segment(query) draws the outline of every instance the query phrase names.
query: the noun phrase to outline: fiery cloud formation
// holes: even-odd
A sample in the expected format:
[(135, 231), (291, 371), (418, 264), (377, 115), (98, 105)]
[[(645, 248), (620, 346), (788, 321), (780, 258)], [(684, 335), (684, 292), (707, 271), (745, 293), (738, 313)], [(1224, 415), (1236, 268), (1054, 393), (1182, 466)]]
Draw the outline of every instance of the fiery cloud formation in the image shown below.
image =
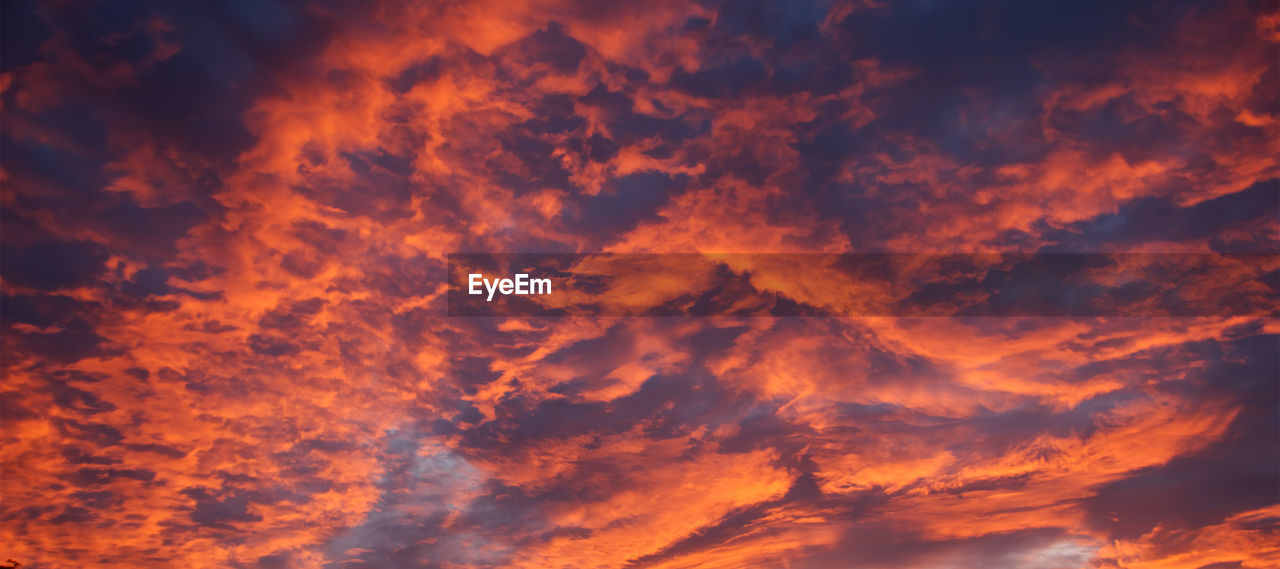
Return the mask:
[[(267, 1), (222, 3), (4, 2), (2, 23), (3, 443), (1, 554), (33, 567), (356, 568), (740, 568), (745, 567), (1258, 569), (1280, 565), (1280, 361), (1276, 318), (1244, 314), (1150, 318), (466, 318), (446, 316), (449, 253), (1276, 253), (1279, 236), (1280, 22), (1274, 3), (886, 2), (320, 2), (296, 5)], [(743, 285), (796, 303), (829, 303), (832, 292), (775, 272)], [(660, 302), (706, 274), (672, 266), (669, 287), (631, 292), (634, 302)], [(1189, 279), (1152, 288), (1230, 297), (1224, 282)], [(1252, 298), (1280, 288), (1273, 268), (1249, 285)]]

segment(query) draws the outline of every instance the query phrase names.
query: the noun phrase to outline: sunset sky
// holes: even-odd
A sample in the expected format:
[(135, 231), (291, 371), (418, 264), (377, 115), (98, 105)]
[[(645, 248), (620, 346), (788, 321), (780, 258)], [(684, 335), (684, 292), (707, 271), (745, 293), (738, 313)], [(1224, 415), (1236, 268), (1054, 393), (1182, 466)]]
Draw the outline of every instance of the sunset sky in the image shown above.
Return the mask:
[[(0, 4), (0, 321), (0, 555), (27, 568), (474, 569), (1263, 569), (1280, 567), (1280, 33), (1277, 2), (937, 0), (614, 2), (585, 0), (106, 2), (7, 0)], [(556, 317), (477, 317), (449, 312), (449, 254), (574, 253), (594, 263), (641, 252), (653, 263), (607, 268), (645, 276), (645, 285), (608, 289), (623, 310)], [(1039, 311), (927, 316), (885, 307), (938, 298), (989, 305), (1033, 295), (1044, 304), (1099, 291), (1127, 301), (1101, 313)], [(963, 267), (967, 286), (909, 254), (1036, 254), (1046, 269), (1013, 274), (995, 262)], [(813, 254), (885, 254), (912, 278), (858, 281), (834, 265), (786, 262)], [(732, 282), (714, 300), (786, 307), (786, 317), (701, 310), (681, 300), (719, 275)], [(1152, 270), (1152, 259), (1211, 259), (1223, 254), (1254, 254), (1228, 272)], [(1066, 280), (1053, 263), (1066, 252), (1105, 260), (1129, 277), (1088, 265)], [(1202, 308), (1147, 315), (1172, 298)], [(676, 254), (737, 254), (707, 265)], [(674, 305), (677, 316), (627, 316)]]

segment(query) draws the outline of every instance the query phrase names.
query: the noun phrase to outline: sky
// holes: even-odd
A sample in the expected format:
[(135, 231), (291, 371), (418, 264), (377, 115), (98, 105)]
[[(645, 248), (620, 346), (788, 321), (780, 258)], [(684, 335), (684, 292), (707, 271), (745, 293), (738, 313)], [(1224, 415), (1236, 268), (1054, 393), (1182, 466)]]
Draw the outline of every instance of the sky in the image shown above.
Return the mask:
[[(1280, 286), (1280, 19), (1275, 1), (789, 1), (785, 2), (393, 1), (84, 2), (13, 0), (0, 4), (0, 347), (0, 556), (29, 568), (474, 568), (1259, 569), (1280, 566), (1280, 372), (1277, 312), (1235, 310), (1156, 317), (1124, 313), (922, 317), (913, 314), (655, 317), (610, 315), (466, 317), (447, 312), (450, 253), (699, 254), (1161, 254), (1264, 254), (1233, 277), (1150, 277), (1134, 285), (1232, 304), (1244, 296), (1274, 303)], [(884, 291), (832, 286), (786, 269), (734, 266), (742, 292), (817, 308), (873, 294), (929, 295), (909, 282)], [(698, 274), (673, 260), (652, 270), (671, 279), (627, 293), (634, 306), (659, 306)], [(1023, 291), (1057, 290), (1053, 273), (1024, 281)], [(1120, 286), (1086, 270), (1098, 287)]]

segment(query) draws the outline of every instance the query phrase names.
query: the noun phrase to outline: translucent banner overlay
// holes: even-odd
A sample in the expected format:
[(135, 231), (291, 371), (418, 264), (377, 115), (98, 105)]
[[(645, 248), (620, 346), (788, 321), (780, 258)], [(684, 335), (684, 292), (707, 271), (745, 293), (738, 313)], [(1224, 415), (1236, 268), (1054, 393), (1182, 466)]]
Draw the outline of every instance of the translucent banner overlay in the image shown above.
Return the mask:
[(1274, 316), (1280, 313), (1280, 256), (1272, 254), (516, 254), (463, 254), (449, 255), (448, 315), (457, 317), (656, 316), (705, 317), (709, 316), (924, 317), (982, 316), (999, 317), (1047, 317)]

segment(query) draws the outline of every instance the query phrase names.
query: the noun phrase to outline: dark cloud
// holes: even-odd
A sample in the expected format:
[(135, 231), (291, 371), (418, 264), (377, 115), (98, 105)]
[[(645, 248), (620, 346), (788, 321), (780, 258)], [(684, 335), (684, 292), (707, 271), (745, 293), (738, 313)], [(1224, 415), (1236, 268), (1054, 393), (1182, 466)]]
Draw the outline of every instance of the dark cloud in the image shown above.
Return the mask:
[(1152, 197), (1135, 200), (1123, 205), (1118, 211), (1077, 223), (1064, 230), (1046, 232), (1062, 244), (1053, 247), (1058, 250), (1076, 250), (1121, 244), (1132, 246), (1153, 242), (1175, 242), (1209, 239), (1215, 251), (1223, 253), (1273, 253), (1276, 245), (1262, 233), (1245, 236), (1218, 237), (1232, 227), (1262, 226), (1274, 220), (1276, 212), (1280, 210), (1280, 179), (1268, 179), (1237, 192), (1187, 206), (1179, 206), (1166, 199)]
[(53, 290), (86, 285), (102, 272), (108, 256), (104, 248), (93, 242), (42, 241), (20, 249), (6, 251), (3, 256), (5, 261), (3, 270), (6, 279), (16, 284), (47, 290)]
[(250, 513), (248, 509), (250, 502), (249, 497), (235, 493), (213, 492), (203, 488), (189, 488), (182, 491), (195, 502), (190, 515), (191, 520), (198, 524), (211, 527), (230, 529), (235, 522), (254, 522), (263, 520), (260, 516)]
[(124, 479), (149, 482), (155, 478), (155, 472), (146, 469), (114, 468), (82, 468), (74, 472), (70, 481), (77, 486), (98, 486), (110, 484), (118, 479)]
[(1274, 403), (1280, 396), (1280, 388), (1275, 380), (1275, 371), (1280, 368), (1280, 360), (1274, 348), (1280, 337), (1264, 335), (1245, 338), (1224, 346), (1209, 344), (1201, 347), (1212, 363), (1203, 373), (1203, 380), (1209, 389), (1200, 396), (1228, 397), (1237, 402), (1239, 411), (1222, 438), (1197, 451), (1184, 454), (1162, 465), (1145, 468), (1101, 487), (1087, 505), (1091, 523), (1118, 538), (1135, 538), (1160, 525), (1167, 528), (1196, 529), (1219, 523), (1233, 514), (1268, 507), (1280, 500), (1280, 447), (1276, 443), (1276, 433), (1280, 431), (1280, 415)]

